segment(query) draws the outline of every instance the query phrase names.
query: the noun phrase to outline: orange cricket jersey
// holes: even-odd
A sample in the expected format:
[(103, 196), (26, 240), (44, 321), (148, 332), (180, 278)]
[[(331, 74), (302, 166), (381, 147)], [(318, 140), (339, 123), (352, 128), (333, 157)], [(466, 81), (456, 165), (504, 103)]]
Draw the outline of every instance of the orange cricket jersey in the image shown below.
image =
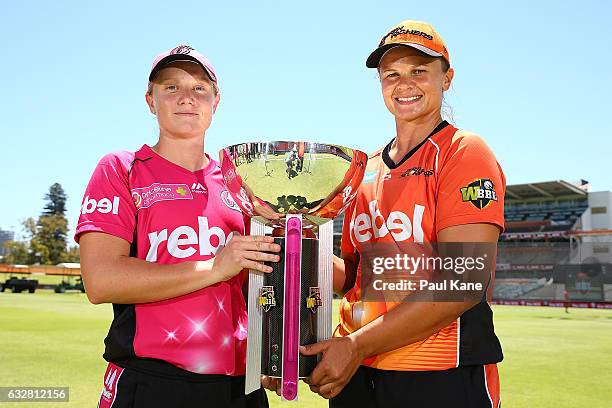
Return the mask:
[[(422, 142), (396, 164), (387, 155), (391, 144), (373, 154), (367, 164), (364, 178), (355, 198), (345, 213), (341, 248), (344, 255), (355, 253), (361, 256), (362, 244), (378, 242), (437, 242), (438, 231), (451, 226), (474, 223), (492, 223), (504, 229), (504, 211), (505, 177), (491, 150), (479, 136), (456, 128), (444, 121)], [(503, 358), (500, 344), (493, 330), (492, 312), (487, 302), (482, 302), (466, 312), (451, 324), (426, 339), (389, 352), (368, 358), (362, 364), (379, 369), (406, 371), (450, 369), (462, 365), (498, 363)], [(346, 336), (382, 315), (398, 304), (390, 302), (365, 302), (361, 300), (361, 268), (359, 265), (355, 284), (342, 299), (340, 310), (340, 323), (335, 331), (334, 336)]]

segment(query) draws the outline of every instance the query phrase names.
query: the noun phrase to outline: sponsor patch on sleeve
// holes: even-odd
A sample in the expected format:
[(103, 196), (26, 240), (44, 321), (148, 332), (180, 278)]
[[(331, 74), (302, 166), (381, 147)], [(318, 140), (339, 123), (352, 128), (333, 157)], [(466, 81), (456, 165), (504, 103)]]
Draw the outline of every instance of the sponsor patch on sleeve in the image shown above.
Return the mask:
[(484, 209), (493, 202), (499, 201), (493, 183), (490, 179), (482, 178), (475, 180), (466, 186), (461, 188), (460, 187), (461, 198), (463, 202), (471, 202), (477, 209)]

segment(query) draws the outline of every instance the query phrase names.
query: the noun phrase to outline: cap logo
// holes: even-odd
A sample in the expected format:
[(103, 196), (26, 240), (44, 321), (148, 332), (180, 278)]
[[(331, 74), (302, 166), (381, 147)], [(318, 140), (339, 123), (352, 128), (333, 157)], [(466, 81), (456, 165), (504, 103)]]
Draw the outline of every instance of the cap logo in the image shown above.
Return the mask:
[(191, 47), (186, 45), (181, 45), (176, 47), (169, 53), (172, 54), (189, 54), (189, 52), (195, 49)]
[(379, 48), (380, 47), (386, 44), (387, 39), (391, 39), (398, 36), (407, 34), (416, 36), (420, 36), (428, 40), (433, 40), (433, 36), (419, 30), (415, 30), (407, 29), (402, 26), (401, 27), (397, 27), (392, 30), (384, 36), (379, 44)]

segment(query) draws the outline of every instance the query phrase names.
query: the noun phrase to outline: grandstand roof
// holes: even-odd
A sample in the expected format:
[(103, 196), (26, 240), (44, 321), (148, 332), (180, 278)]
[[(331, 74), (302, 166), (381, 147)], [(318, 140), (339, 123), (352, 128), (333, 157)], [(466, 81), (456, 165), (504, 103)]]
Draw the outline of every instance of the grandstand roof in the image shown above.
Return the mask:
[(587, 197), (587, 190), (584, 188), (563, 180), (558, 180), (554, 181), (540, 182), (532, 183), (511, 185), (507, 185), (505, 198), (508, 200), (522, 200), (535, 199), (548, 200), (571, 196), (578, 198), (579, 197)]

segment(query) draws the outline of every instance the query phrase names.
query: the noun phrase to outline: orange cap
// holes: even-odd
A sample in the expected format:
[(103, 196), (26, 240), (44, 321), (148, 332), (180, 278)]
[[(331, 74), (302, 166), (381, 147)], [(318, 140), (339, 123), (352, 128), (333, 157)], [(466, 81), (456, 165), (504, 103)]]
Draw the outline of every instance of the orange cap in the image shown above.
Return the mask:
[(393, 27), (381, 40), (377, 49), (373, 51), (367, 59), (366, 64), (367, 68), (377, 68), (384, 54), (390, 49), (399, 46), (408, 46), (416, 49), (428, 55), (436, 57), (442, 57), (450, 64), (449, 54), (443, 39), (434, 29), (430, 24), (418, 21), (406, 20)]

